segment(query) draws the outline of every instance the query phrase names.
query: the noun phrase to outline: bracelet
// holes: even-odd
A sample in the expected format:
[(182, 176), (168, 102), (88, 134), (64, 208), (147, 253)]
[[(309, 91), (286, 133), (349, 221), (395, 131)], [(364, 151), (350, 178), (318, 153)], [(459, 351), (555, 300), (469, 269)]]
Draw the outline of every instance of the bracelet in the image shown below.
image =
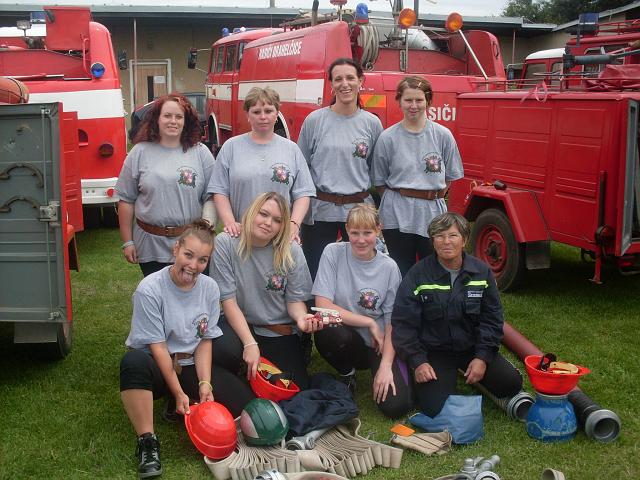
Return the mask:
[(124, 242), (121, 247), (123, 250), (128, 247), (134, 245), (134, 241), (133, 240), (129, 240), (129, 241)]
[(299, 230), (300, 228), (300, 227), (299, 223), (295, 221), (292, 219), (289, 221), (298, 227)]
[(245, 349), (250, 346), (256, 345), (257, 347), (258, 343), (259, 342), (253, 341), (248, 343), (243, 346), (243, 349)]
[(206, 380), (200, 380), (198, 384), (198, 386), (202, 386), (200, 385), (204, 384), (208, 385), (211, 391), (213, 391), (213, 388), (210, 382)]

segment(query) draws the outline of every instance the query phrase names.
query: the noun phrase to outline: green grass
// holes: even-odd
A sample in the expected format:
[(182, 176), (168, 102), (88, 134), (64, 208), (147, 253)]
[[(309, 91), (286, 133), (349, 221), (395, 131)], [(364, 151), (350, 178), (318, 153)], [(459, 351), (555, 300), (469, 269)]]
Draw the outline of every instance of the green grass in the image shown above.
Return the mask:
[[(74, 302), (75, 339), (72, 353), (62, 362), (47, 363), (37, 358), (37, 350), (13, 345), (10, 328), (0, 325), (0, 479), (47, 478), (135, 478), (134, 435), (120, 404), (118, 389), (118, 366), (129, 328), (132, 293), (141, 277), (138, 267), (126, 264), (121, 255), (117, 230), (89, 230), (78, 235), (81, 271), (72, 274)], [(594, 372), (583, 379), (580, 386), (599, 404), (616, 412), (622, 418), (622, 432), (618, 440), (610, 445), (592, 442), (581, 431), (571, 443), (544, 444), (528, 438), (523, 424), (510, 420), (489, 401), (484, 402), (485, 439), (474, 445), (454, 448), (450, 454), (433, 458), (406, 451), (400, 470), (377, 468), (366, 477), (372, 479), (430, 479), (459, 470), (465, 457), (500, 455), (502, 462), (496, 470), (503, 480), (537, 480), (545, 466), (562, 470), (569, 480), (640, 478), (640, 398), (638, 385), (640, 329), (640, 277), (621, 277), (614, 269), (605, 268), (601, 287), (589, 282), (594, 266), (580, 262), (577, 250), (555, 245), (551, 270), (530, 272), (522, 289), (502, 296), (507, 320), (541, 348), (558, 354), (564, 359), (587, 365)], [(162, 442), (164, 478), (211, 478), (199, 454), (191, 444), (183, 428), (157, 421), (156, 428)], [(360, 374), (358, 398), (365, 433), (380, 441), (389, 441), (391, 422), (378, 413), (370, 397), (370, 376)], [(312, 369), (326, 369), (324, 363), (315, 356)]]

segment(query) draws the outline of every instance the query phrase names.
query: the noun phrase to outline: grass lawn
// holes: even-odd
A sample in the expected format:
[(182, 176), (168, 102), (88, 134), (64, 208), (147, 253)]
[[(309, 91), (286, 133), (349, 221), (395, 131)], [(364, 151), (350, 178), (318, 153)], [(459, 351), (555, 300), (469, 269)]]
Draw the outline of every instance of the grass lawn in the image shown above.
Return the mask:
[[(0, 324), (0, 479), (135, 478), (134, 435), (118, 398), (118, 366), (129, 329), (132, 293), (141, 277), (138, 267), (126, 264), (120, 253), (117, 229), (84, 231), (79, 237), (81, 272), (72, 274), (74, 302), (75, 338), (72, 353), (62, 362), (47, 363), (37, 358), (37, 350), (12, 345), (11, 329)], [(485, 439), (474, 445), (454, 448), (450, 454), (433, 458), (406, 451), (400, 470), (377, 468), (366, 477), (372, 479), (430, 479), (459, 470), (465, 457), (499, 455), (503, 461), (496, 470), (503, 480), (537, 480), (545, 466), (562, 470), (568, 480), (640, 479), (640, 398), (638, 384), (640, 340), (640, 277), (623, 277), (611, 268), (604, 269), (604, 286), (590, 284), (594, 266), (580, 262), (577, 250), (555, 245), (551, 270), (530, 272), (522, 289), (502, 296), (506, 319), (542, 349), (559, 354), (561, 358), (588, 366), (592, 371), (580, 384), (584, 391), (605, 408), (615, 411), (622, 419), (622, 432), (618, 440), (610, 445), (590, 441), (581, 430), (573, 441), (560, 444), (542, 444), (528, 437), (523, 424), (510, 420), (489, 401), (484, 401)], [(165, 473), (162, 478), (212, 478), (200, 456), (190, 442), (183, 427), (163, 423), (156, 414)], [(389, 441), (391, 422), (378, 413), (370, 397), (370, 376), (359, 374), (358, 397), (364, 433), (382, 442)], [(326, 365), (315, 355), (311, 370), (326, 369)]]

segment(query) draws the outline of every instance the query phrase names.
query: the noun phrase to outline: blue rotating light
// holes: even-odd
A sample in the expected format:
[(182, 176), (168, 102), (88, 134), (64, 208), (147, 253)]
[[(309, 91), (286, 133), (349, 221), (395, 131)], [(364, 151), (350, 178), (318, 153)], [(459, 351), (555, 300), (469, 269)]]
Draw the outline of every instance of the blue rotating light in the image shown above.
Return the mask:
[(98, 62), (94, 62), (90, 67), (91, 73), (95, 78), (100, 78), (104, 75), (105, 71), (105, 67), (102, 63)]
[(369, 23), (369, 17), (368, 15), (369, 11), (368, 6), (364, 3), (360, 3), (356, 6), (355, 13), (355, 22), (361, 24), (365, 24)]
[(223, 28), (222, 29), (222, 37), (226, 37), (230, 35), (230, 31), (229, 28), (225, 27)]

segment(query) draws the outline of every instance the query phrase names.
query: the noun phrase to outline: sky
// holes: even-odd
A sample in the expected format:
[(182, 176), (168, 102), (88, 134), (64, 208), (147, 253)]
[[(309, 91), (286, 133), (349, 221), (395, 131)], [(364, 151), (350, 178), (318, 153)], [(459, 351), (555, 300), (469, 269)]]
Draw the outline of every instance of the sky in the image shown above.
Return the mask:
[[(420, 0), (420, 13), (446, 14), (456, 11), (464, 16), (484, 16), (499, 15), (509, 0)], [(53, 2), (68, 5), (112, 5), (116, 6), (131, 5), (148, 5), (153, 6), (157, 5), (188, 6), (223, 6), (227, 7), (231, 5), (241, 7), (268, 7), (270, 0), (235, 0), (231, 3), (227, 0), (66, 0), (59, 2)], [(368, 4), (370, 10), (377, 11), (390, 11), (389, 0), (349, 0), (344, 8), (354, 8), (360, 1)], [(289, 7), (311, 9), (312, 0), (275, 0), (276, 7), (285, 8)], [(51, 0), (0, 0), (0, 10), (3, 4), (17, 4), (48, 5), (53, 4)], [(326, 0), (320, 0), (320, 8), (335, 8)], [(404, 6), (413, 8), (414, 0), (404, 0)]]

